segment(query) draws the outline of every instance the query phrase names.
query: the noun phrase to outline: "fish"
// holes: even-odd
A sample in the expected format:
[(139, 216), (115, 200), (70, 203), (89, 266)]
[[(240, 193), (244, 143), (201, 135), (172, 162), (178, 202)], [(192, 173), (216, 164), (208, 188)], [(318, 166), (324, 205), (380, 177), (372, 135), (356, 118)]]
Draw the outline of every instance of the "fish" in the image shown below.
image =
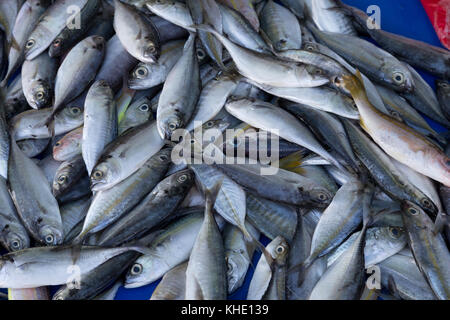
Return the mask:
[(222, 18), (222, 28), (223, 34), (227, 36), (233, 42), (245, 48), (262, 53), (271, 53), (272, 51), (270, 47), (259, 33), (259, 26), (257, 31), (253, 24), (243, 15), (232, 6), (225, 4), (218, 3), (218, 4)]
[(150, 300), (184, 300), (185, 294), (185, 285), (179, 285), (185, 283), (186, 279), (186, 273), (187, 263), (183, 263), (175, 267), (166, 273), (163, 277), (161, 281), (155, 289), (152, 294)]
[[(401, 251), (405, 247), (407, 242), (406, 237), (406, 233), (403, 228), (393, 227), (376, 227), (367, 229), (364, 251), (365, 268), (378, 264)], [(331, 253), (327, 257), (328, 268), (339, 258), (341, 254), (351, 246), (357, 238), (360, 232), (355, 232), (343, 243)]]
[(149, 63), (154, 63), (159, 59), (161, 48), (158, 32), (152, 21), (148, 19), (141, 13), (134, 8), (117, 0), (115, 0), (114, 21), (114, 29), (121, 43), (132, 56), (142, 62)]
[(75, 280), (72, 273), (67, 272), (68, 268), (76, 263), (81, 277), (110, 259), (125, 252), (140, 250), (142, 248), (134, 247), (106, 248), (91, 246), (76, 247), (70, 246), (60, 246), (56, 247), (36, 247), (6, 254), (0, 260), (0, 286), (4, 288), (21, 289), (63, 284), (70, 283)]
[(194, 175), (189, 169), (177, 172), (167, 177), (158, 183), (148, 195), (144, 198), (129, 212), (110, 226), (99, 236), (98, 244), (104, 246), (114, 246), (137, 239), (141, 237), (152, 228), (158, 225), (172, 214), (180, 204), (194, 183)]
[(221, 233), (214, 217), (213, 209), (216, 198), (221, 188), (223, 180), (219, 180), (212, 188), (205, 187), (205, 196), (206, 200), (204, 212), (204, 218), (191, 252), (186, 270), (186, 289), (185, 299), (192, 300), (225, 300), (227, 297), (227, 268), (225, 262), (225, 250)]
[(60, 211), (63, 227), (64, 235), (65, 235), (63, 243), (69, 243), (71, 239), (70, 238), (71, 234), (76, 227), (82, 222), (86, 215), (92, 199), (90, 196), (87, 196), (74, 201), (68, 202), (60, 205)]
[[(11, 134), (14, 139), (18, 141), (28, 139), (40, 139), (51, 138), (52, 135), (45, 124), (46, 118), (48, 120), (54, 110), (51, 108), (45, 108), (37, 110), (28, 110), (17, 115), (11, 119)], [(54, 122), (54, 132), (55, 136), (67, 133), (83, 125), (83, 118), (84, 106), (79, 107), (74, 105), (72, 106), (68, 106), (64, 108), (55, 115)]]
[(414, 80), (410, 71), (406, 66), (393, 56), (371, 43), (365, 40), (352, 35), (328, 32), (319, 30), (311, 24), (307, 25), (318, 41), (328, 46), (335, 52), (340, 55), (364, 74), (372, 80), (389, 87), (397, 91), (404, 92), (411, 92), (414, 87)]
[(436, 235), (433, 232), (433, 222), (421, 208), (406, 200), (402, 202), (402, 218), (407, 234), (408, 243), (412, 251), (415, 260), (419, 269), (425, 278), (427, 282), (438, 299), (443, 300), (448, 300), (450, 291), (450, 273), (447, 267), (450, 262), (450, 254), (441, 233)]
[[(339, 168), (343, 168), (318, 142), (306, 126), (303, 126), (301, 122), (288, 112), (269, 103), (252, 99), (243, 98), (235, 101), (229, 101), (225, 106), (226, 110), (234, 116), (254, 127), (268, 131), (278, 135), (282, 138), (286, 140), (304, 147), (320, 155), (334, 164)], [(283, 129), (278, 124), (280, 119), (283, 119)]]
[(258, 32), (260, 27), (260, 22), (257, 14), (255, 10), (253, 0), (217, 0), (218, 3), (225, 5), (235, 10), (243, 15), (246, 19), (252, 26), (256, 32)]
[(201, 88), (199, 67), (197, 57), (194, 50), (195, 35), (191, 34), (183, 49), (183, 53), (181, 57), (173, 67), (167, 76), (159, 99), (156, 120), (158, 131), (161, 138), (166, 140), (170, 140), (173, 132), (178, 129), (185, 127), (192, 116), (194, 109), (200, 95)]
[(16, 207), (18, 215), (26, 228), (34, 239), (40, 243), (48, 245), (57, 245), (62, 243), (63, 235), (61, 218), (58, 204), (52, 193), (51, 189), (43, 172), (31, 159), (27, 158), (12, 138), (11, 143), (11, 150), (8, 168), (8, 181), (11, 192), (11, 196)]
[(56, 172), (53, 182), (52, 187), (53, 194), (56, 198), (65, 193), (86, 174), (86, 168), (82, 157), (79, 155), (71, 159), (62, 163)]
[[(213, 25), (218, 32), (222, 32), (222, 18), (220, 10), (215, 0), (187, 0), (186, 3), (189, 9), (194, 24), (206, 23)], [(205, 49), (205, 50), (208, 55), (221, 69), (225, 69), (223, 62), (223, 47), (219, 40), (215, 38), (212, 34), (202, 31), (198, 31), (198, 38)]]
[[(204, 214), (204, 207), (193, 207), (178, 219), (170, 223), (160, 231), (149, 247), (150, 253), (139, 257), (130, 268), (126, 276), (124, 288), (137, 288), (156, 281), (173, 268), (187, 261), (190, 255), (196, 239), (203, 222)], [(224, 227), (225, 222), (216, 215), (215, 217), (220, 229)]]
[(126, 132), (127, 130), (138, 126), (148, 121), (152, 121), (154, 120), (151, 108), (151, 97), (154, 91), (150, 90), (150, 92), (144, 92), (143, 96), (138, 97), (139, 93), (138, 94), (127, 109), (122, 120), (120, 121), (118, 129), (118, 133), (119, 135)]
[(368, 100), (360, 81), (355, 77), (352, 78), (348, 77), (343, 82), (345, 87), (350, 90), (360, 112), (362, 125), (364, 129), (374, 140), (389, 156), (423, 174), (448, 186), (450, 185), (450, 159), (435, 145), (427, 140), (422, 136), (412, 130), (407, 126), (390, 117), (380, 113)]
[(2, 177), (0, 177), (0, 231), (0, 241), (3, 247), (10, 251), (17, 251), (30, 247), (30, 241), (29, 236), (18, 215), (8, 189), (7, 181)]
[(397, 295), (402, 299), (407, 300), (435, 300), (436, 297), (418, 268), (413, 257), (406, 256), (399, 253), (390, 257), (378, 264), (380, 270), (384, 276), (381, 277), (381, 285), (389, 290), (392, 294)]
[(28, 103), (33, 109), (40, 109), (51, 106), (53, 98), (53, 93), (57, 69), (57, 63), (56, 59), (50, 58), (47, 54), (43, 53), (31, 61), (26, 60), (23, 64), (21, 73), (22, 85), (23, 90)]
[[(163, 147), (164, 142), (160, 137), (157, 128), (156, 122), (149, 121), (129, 130), (125, 133), (121, 135), (106, 147), (97, 163), (92, 171), (91, 177), (91, 190), (96, 191), (106, 190), (116, 185), (137, 171), (140, 167)], [(169, 156), (164, 156), (164, 161), (169, 161)]]
[(80, 127), (73, 130), (66, 134), (59, 140), (55, 144), (53, 148), (53, 158), (58, 161), (66, 161), (72, 158), (77, 155), (81, 154), (81, 148), (83, 132), (83, 127)]
[[(82, 12), (84, 8), (88, 6), (88, 0), (76, 0), (72, 1), (64, 0), (57, 0), (52, 3), (39, 19), (37, 24), (25, 42), (25, 56), (27, 60), (32, 60), (41, 54), (48, 48), (58, 35), (66, 26), (69, 19), (72, 20), (74, 19), (73, 13)], [(79, 11), (73, 11), (74, 5)]]
[(145, 3), (147, 9), (164, 19), (174, 24), (184, 28), (191, 32), (195, 32), (195, 29), (192, 28), (193, 22), (192, 17), (186, 4), (187, 3), (177, 1), (165, 0), (150, 0)]
[[(70, 50), (74, 45), (80, 41), (87, 32), (89, 28), (99, 22), (96, 17), (102, 4), (99, 0), (87, 1), (85, 8), (79, 12), (79, 18), (80, 26), (75, 28), (70, 24), (65, 26), (63, 30), (59, 33), (49, 46), (48, 51), (48, 55), (53, 58), (62, 56)], [(102, 36), (102, 34), (94, 33), (99, 36)]]
[[(275, 168), (276, 172), (274, 175), (273, 167), (265, 167), (258, 165), (244, 164), (246, 165), (236, 164), (231, 165), (225, 164), (215, 165), (237, 183), (243, 186), (248, 193), (274, 201), (294, 205), (310, 205), (318, 207), (327, 207), (333, 198), (333, 194), (329, 190), (312, 180), (280, 168)], [(261, 172), (265, 172), (264, 169), (268, 172), (272, 174), (268, 175), (260, 175)]]
[(8, 56), (8, 69), (2, 83), (4, 87), (23, 62), (25, 58), (24, 53), (26, 41), (38, 22), (41, 16), (50, 5), (52, 1), (46, 0), (31, 0), (24, 2), (17, 14), (14, 25), (11, 32), (11, 37), (14, 42), (9, 51)]
[(11, 147), (10, 144), (10, 139), (11, 135), (6, 118), (5, 110), (4, 109), (5, 105), (4, 104), (5, 94), (4, 90), (0, 90), (0, 108), (1, 106), (0, 115), (0, 176), (4, 178), (4, 179), (8, 179), (8, 172), (10, 152)]
[(146, 63), (140, 62), (132, 71), (128, 80), (128, 87), (134, 90), (142, 90), (154, 87), (161, 84), (166, 80), (167, 76), (176, 63), (180, 58), (183, 52), (183, 49), (185, 42), (184, 40), (175, 40), (163, 44), (161, 48), (161, 55), (156, 63)]
[(105, 147), (117, 137), (118, 133), (118, 125), (116, 105), (114, 99), (113, 91), (106, 81), (99, 80), (91, 86), (86, 97), (84, 112), (83, 135), (81, 145), (82, 157), (86, 166), (87, 173), (91, 175), (93, 169), (100, 158)]
[(378, 24), (372, 19), (370, 24), (367, 23), (368, 19), (367, 15), (359, 9), (345, 5), (339, 0), (341, 7), (352, 15), (356, 22), (364, 28), (364, 29), (376, 43), (389, 52), (411, 65), (427, 71), (436, 76), (448, 79), (450, 76), (450, 53), (445, 49), (420, 41), (382, 30)]
[(285, 300), (286, 296), (286, 272), (287, 266), (286, 262), (289, 250), (289, 247), (286, 241), (280, 236), (278, 236), (267, 245), (266, 250), (268, 253), (269, 259), (264, 255), (261, 256), (255, 269), (254, 275), (250, 283), (247, 298), (249, 300)]
[(450, 119), (450, 102), (449, 104), (450, 98), (450, 89), (449, 91), (450, 86), (448, 82), (444, 81), (436, 80), (436, 92), (438, 100), (440, 104), (440, 106), (447, 119)]
[(384, 192), (394, 199), (401, 201), (407, 199), (417, 204), (432, 214), (436, 215), (438, 209), (430, 198), (415, 183), (411, 183), (401, 170), (399, 170), (391, 158), (387, 155), (362, 132), (351, 123), (347, 122), (344, 124), (349, 135), (350, 141), (358, 157), (365, 166), (370, 170), (370, 174)]
[(102, 230), (125, 214), (141, 201), (156, 185), (165, 174), (169, 165), (168, 160), (171, 152), (171, 148), (165, 148), (158, 152), (143, 163), (141, 167), (134, 173), (126, 179), (111, 188), (102, 190), (96, 192), (85, 218), (82, 230), (74, 242), (83, 241), (86, 236)]
[(322, 71), (314, 66), (296, 63), (292, 61), (277, 59), (276, 57), (263, 53), (256, 52), (238, 45), (234, 43), (208, 26), (197, 26), (215, 35), (223, 44), (230, 54), (240, 74), (249, 79), (265, 85), (271, 85), (277, 87), (315, 87), (323, 85), (330, 81), (322, 76)]
[(296, 49), (300, 49), (302, 44), (301, 31), (300, 24), (297, 18), (293, 13), (283, 6), (271, 0), (266, 2), (260, 14), (261, 24), (261, 28), (271, 41), (273, 46), (276, 51), (283, 51)]
[(56, 77), (55, 86), (55, 100), (53, 106), (52, 116), (66, 103), (71, 101), (81, 94), (94, 79), (100, 67), (104, 57), (105, 51), (105, 41), (103, 37), (97, 36), (90, 36), (81, 41), (74, 47), (69, 52), (59, 67)]

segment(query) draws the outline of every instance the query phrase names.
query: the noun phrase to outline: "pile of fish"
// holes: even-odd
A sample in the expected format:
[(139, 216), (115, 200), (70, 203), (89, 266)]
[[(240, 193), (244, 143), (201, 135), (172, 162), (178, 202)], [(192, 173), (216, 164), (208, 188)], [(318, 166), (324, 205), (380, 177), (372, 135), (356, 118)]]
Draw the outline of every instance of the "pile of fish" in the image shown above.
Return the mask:
[[(0, 258), (0, 288), (9, 288), (9, 299), (113, 299), (119, 287), (134, 288), (162, 279), (150, 299), (225, 299), (242, 287), (246, 277), (251, 277), (247, 299), (450, 299), (450, 210), (450, 151), (447, 134), (436, 132), (423, 116), (450, 129), (450, 51), (384, 31), (362, 11), (335, 0), (70, 0), (1, 0), (0, 5), (1, 46), (0, 179), (0, 242), (7, 251)], [(436, 76), (436, 91), (428, 85), (416, 69)], [(252, 264), (253, 255), (262, 253), (256, 265)], [(50, 296), (48, 286), (61, 286)], [(259, 240), (270, 239), (266, 247)]]

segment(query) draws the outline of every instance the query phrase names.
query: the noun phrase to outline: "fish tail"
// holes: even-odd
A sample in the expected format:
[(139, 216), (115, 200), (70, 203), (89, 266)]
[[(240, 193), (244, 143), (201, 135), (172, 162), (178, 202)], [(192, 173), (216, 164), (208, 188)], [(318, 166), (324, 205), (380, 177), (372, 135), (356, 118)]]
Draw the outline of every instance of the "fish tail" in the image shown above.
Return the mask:
[(297, 173), (301, 175), (304, 174), (304, 170), (305, 169), (301, 168), (303, 161), (303, 152), (301, 151), (297, 151), (279, 160), (279, 167), (286, 170)]

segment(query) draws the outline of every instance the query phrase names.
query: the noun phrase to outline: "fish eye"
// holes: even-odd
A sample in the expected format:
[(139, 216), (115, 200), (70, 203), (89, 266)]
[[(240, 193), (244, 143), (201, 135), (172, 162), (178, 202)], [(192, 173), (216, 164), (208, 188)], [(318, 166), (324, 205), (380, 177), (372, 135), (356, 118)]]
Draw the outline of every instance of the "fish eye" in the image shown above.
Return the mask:
[(419, 213), (417, 209), (413, 208), (409, 208), (408, 211), (411, 215), (417, 215)]
[(147, 112), (149, 109), (149, 108), (148, 104), (144, 104), (140, 106), (139, 109), (139, 110), (143, 112)]
[(177, 124), (172, 122), (168, 125), (169, 130), (174, 131), (176, 128), (177, 130)]
[(156, 47), (152, 44), (151, 44), (146, 48), (146, 52), (147, 52), (152, 54), (156, 52)]
[(427, 199), (423, 199), (422, 201), (422, 205), (428, 208), (432, 207), (432, 206), (431, 202)]
[(135, 74), (137, 78), (141, 78), (146, 76), (148, 75), (148, 71), (146, 67), (142, 66), (140, 67), (139, 67), (135, 70)]
[(67, 178), (68, 177), (64, 175), (60, 175), (62, 176), (59, 176), (57, 181), (58, 181), (59, 184), (62, 184), (66, 182)]
[(77, 107), (72, 107), (70, 110), (73, 115), (77, 115), (81, 112), (81, 108)]
[(11, 243), (11, 248), (15, 250), (19, 249), (21, 245), (20, 241), (18, 240), (13, 240)]
[(54, 46), (59, 46), (61, 42), (61, 40), (60, 39), (56, 39), (53, 43)]
[(394, 238), (394, 239), (398, 239), (400, 237), (401, 233), (400, 229), (394, 227), (390, 227), (389, 230), (389, 232), (390, 236)]
[(138, 274), (142, 273), (143, 269), (142, 265), (138, 263), (135, 263), (131, 268), (131, 274), (134, 275), (138, 275)]
[(214, 123), (213, 121), (209, 121), (206, 123), (206, 127), (209, 128), (213, 127)]
[(26, 44), (26, 48), (28, 49), (34, 46), (35, 42), (35, 40), (31, 39), (29, 39)]
[(39, 92), (36, 94), (36, 98), (39, 100), (40, 100), (44, 98), (44, 96), (43, 92)]
[(405, 78), (404, 74), (399, 72), (395, 72), (393, 75), (393, 81), (398, 84), (402, 84), (405, 80)]
[(187, 180), (187, 176), (188, 175), (184, 174), (178, 178), (179, 183), (180, 182), (183, 182)]
[(321, 201), (325, 201), (328, 200), (328, 196), (324, 193), (323, 192), (319, 192), (317, 196), (317, 199)]
[(320, 69), (315, 69), (314, 73), (317, 75), (321, 75), (322, 74), (322, 70)]
[(284, 252), (285, 248), (283, 246), (279, 245), (278, 247), (277, 245), (276, 251), (279, 255), (280, 254)]
[(61, 142), (58, 141), (55, 145), (57, 147), (61, 146)]
[(45, 236), (44, 241), (48, 244), (53, 244), (54, 240), (54, 236), (50, 234), (50, 235)]
[(449, 86), (449, 84), (447, 83), (441, 83), (441, 87), (444, 88), (448, 88)]
[(200, 60), (201, 59), (205, 58), (206, 55), (203, 49), (197, 49), (197, 56)]
[(161, 161), (167, 161), (168, 159), (169, 158), (165, 155), (160, 155), (159, 158)]
[(307, 45), (306, 44), (305, 49), (309, 51), (313, 51), (314, 50), (314, 46), (312, 45)]
[(96, 170), (95, 172), (94, 170), (93, 177), (96, 179), (101, 179), (103, 176), (103, 172), (100, 170)]

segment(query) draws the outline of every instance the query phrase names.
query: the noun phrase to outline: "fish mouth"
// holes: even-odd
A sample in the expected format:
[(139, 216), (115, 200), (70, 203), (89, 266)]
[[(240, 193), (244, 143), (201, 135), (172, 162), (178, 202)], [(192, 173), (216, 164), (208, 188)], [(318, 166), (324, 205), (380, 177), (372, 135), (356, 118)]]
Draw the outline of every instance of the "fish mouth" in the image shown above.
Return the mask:
[(124, 288), (129, 289), (137, 288), (145, 285), (145, 284), (138, 281), (128, 280), (127, 279), (124, 283)]

